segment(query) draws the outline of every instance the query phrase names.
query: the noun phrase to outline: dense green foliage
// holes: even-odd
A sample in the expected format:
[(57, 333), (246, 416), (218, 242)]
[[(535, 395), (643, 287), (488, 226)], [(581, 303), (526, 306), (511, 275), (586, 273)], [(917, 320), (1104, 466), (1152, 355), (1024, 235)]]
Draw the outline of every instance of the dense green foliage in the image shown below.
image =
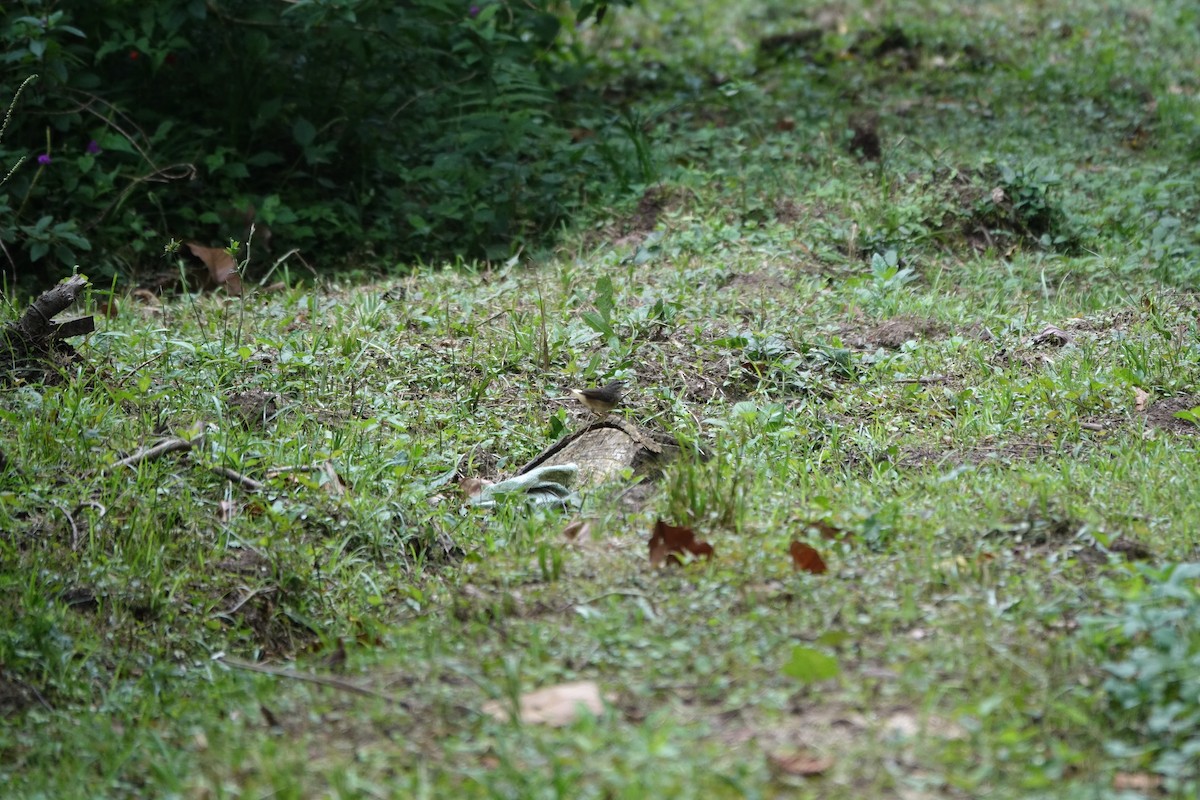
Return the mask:
[(244, 0), (167, 0), (163, 2), (23, 0), (0, 8), (0, 85), (6, 102), (31, 73), (39, 76), (22, 94), (0, 149), (4, 169), (26, 158), (0, 192), (0, 226), (10, 270), (33, 262), (56, 274), (83, 259), (92, 277), (151, 264), (170, 237), (213, 243), (246, 238), (250, 222), (259, 226), (254, 243), (277, 253), (299, 247), (307, 259), (474, 257), (501, 257), (567, 215), (586, 195), (612, 179), (633, 180), (620, 149), (629, 139), (582, 86), (590, 61), (572, 26), (586, 24), (605, 6), (579, 0), (567, 5), (548, 2), (307, 0), (283, 4)]
[(1182, 794), (1194, 790), (1200, 777), (1200, 684), (1194, 679), (1200, 667), (1200, 634), (1196, 622), (1200, 609), (1199, 564), (1189, 563), (1144, 569), (1142, 579), (1131, 582), (1126, 591), (1128, 595), (1120, 611), (1092, 623), (1105, 633), (1098, 638), (1108, 650), (1122, 656), (1104, 665), (1108, 675), (1103, 687), (1109, 702), (1112, 729), (1121, 735), (1106, 744), (1114, 756), (1140, 760), (1140, 765), (1166, 777), (1168, 785)]

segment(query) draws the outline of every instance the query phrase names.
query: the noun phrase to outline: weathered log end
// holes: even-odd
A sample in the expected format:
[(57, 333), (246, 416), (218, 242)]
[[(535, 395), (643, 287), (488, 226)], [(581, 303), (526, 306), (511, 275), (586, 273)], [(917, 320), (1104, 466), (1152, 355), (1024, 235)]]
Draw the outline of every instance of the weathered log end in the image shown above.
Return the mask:
[(667, 463), (679, 454), (680, 448), (672, 436), (644, 430), (621, 420), (606, 419), (592, 424), (569, 435), (550, 447), (518, 471), (518, 476), (536, 467), (559, 464), (573, 463), (579, 466), (581, 484), (595, 485), (614, 479), (629, 468), (634, 474), (655, 478)]
[(59, 374), (62, 368), (78, 359), (78, 353), (65, 339), (90, 333), (95, 329), (94, 319), (90, 316), (58, 322), (54, 317), (74, 304), (88, 284), (86, 276), (73, 275), (40, 295), (17, 321), (6, 326), (0, 332), (0, 387), (22, 381), (47, 381)]

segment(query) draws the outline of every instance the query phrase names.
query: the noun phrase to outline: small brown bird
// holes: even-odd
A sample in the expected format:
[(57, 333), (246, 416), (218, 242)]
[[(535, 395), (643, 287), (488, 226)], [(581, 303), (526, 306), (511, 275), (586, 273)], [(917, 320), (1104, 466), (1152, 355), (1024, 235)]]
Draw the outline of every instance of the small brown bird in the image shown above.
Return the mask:
[(601, 387), (580, 390), (574, 389), (570, 390), (571, 395), (599, 417), (604, 417), (618, 406), (624, 394), (625, 381), (615, 380)]

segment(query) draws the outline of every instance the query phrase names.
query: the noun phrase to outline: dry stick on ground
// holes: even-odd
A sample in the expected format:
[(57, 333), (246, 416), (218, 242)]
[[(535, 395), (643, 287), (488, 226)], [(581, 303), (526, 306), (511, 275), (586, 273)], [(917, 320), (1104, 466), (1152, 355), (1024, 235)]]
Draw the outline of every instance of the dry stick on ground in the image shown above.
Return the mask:
[(80, 532), (73, 516), (65, 507), (56, 501), (50, 503), (63, 514), (70, 526), (72, 533), (70, 548), (72, 551), (76, 551), (79, 545), (80, 539)]
[(107, 474), (114, 472), (123, 467), (134, 467), (146, 461), (152, 461), (170, 453), (190, 450), (202, 443), (205, 435), (201, 434), (193, 439), (171, 438), (163, 440), (148, 448), (145, 448), (111, 465), (103, 471)]
[(240, 485), (244, 488), (250, 491), (259, 491), (264, 488), (264, 484), (254, 479), (240, 473), (230, 468), (217, 466), (212, 468), (213, 472), (227, 479)]
[(340, 679), (312, 674), (298, 672), (291, 670), (271, 667), (266, 665), (243, 661), (226, 656), (223, 656), (216, 661), (228, 667), (324, 686), (359, 695), (381, 699), (397, 705), (408, 711), (412, 710), (411, 705), (406, 701), (389, 694)]
[(267, 472), (267, 477), (275, 477), (286, 474), (297, 472), (305, 472), (320, 471), (324, 469), (323, 462), (319, 462), (314, 464), (302, 465), (288, 465), (270, 468)]
[(116, 385), (117, 388), (120, 388), (145, 367), (166, 355), (166, 351), (163, 351), (137, 365), (127, 372)]
[(895, 379), (892, 383), (901, 384), (912, 384), (925, 385), (948, 382), (951, 378), (946, 375), (932, 375), (916, 378), (905, 378)]
[(228, 610), (214, 614), (213, 617), (221, 617), (230, 618), (247, 603), (256, 596), (262, 595), (273, 594), (278, 591), (278, 587), (272, 586), (267, 586), (251, 590), (247, 587), (243, 587), (247, 593), (230, 608)]
[[(109, 474), (123, 467), (134, 467), (146, 461), (152, 461), (174, 452), (189, 451), (200, 445), (205, 438), (202, 434), (192, 439), (172, 438), (166, 439), (116, 462), (106, 469), (104, 473)], [(261, 491), (265, 485), (230, 468), (217, 466), (210, 469), (215, 473), (251, 491)]]

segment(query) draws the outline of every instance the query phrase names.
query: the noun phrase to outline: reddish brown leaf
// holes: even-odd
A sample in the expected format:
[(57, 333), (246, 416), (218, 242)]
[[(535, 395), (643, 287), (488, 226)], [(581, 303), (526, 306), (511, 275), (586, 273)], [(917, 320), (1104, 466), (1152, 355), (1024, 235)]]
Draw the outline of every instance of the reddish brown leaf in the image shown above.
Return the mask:
[(226, 249), (208, 247), (195, 243), (188, 243), (187, 246), (193, 254), (203, 262), (208, 269), (210, 278), (215, 285), (224, 286), (230, 295), (240, 296), (242, 292), (241, 280), (237, 270), (237, 264), (235, 259)]
[(484, 488), (493, 484), (493, 482), (476, 477), (467, 477), (460, 481), (459, 486), (460, 491), (468, 498), (476, 498), (480, 496)]
[(684, 554), (690, 554), (696, 558), (710, 559), (714, 554), (714, 548), (706, 542), (697, 540), (692, 528), (669, 525), (660, 519), (656, 523), (653, 533), (649, 542), (649, 558), (652, 566), (657, 567), (666, 561), (676, 564), (684, 564)]
[(830, 769), (834, 764), (833, 759), (805, 751), (793, 753), (767, 754), (768, 765), (774, 773), (788, 776), (815, 777), (821, 775)]
[(793, 541), (790, 546), (790, 551), (795, 569), (817, 574), (823, 574), (827, 571), (827, 567), (819, 552), (812, 546), (799, 541)]

